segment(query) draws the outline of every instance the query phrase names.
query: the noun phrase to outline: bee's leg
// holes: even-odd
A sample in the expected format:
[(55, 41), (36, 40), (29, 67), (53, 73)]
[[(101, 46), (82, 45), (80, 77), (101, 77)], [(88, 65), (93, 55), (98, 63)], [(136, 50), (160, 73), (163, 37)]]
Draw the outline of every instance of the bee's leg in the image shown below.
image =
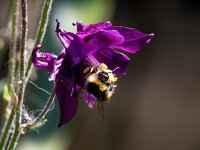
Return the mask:
[(109, 101), (110, 101), (111, 98), (114, 92), (112, 91), (108, 91), (106, 94), (106, 100)]
[(83, 71), (84, 76), (85, 74), (85, 79), (86, 79), (90, 76), (91, 72), (91, 68), (90, 67), (86, 67)]

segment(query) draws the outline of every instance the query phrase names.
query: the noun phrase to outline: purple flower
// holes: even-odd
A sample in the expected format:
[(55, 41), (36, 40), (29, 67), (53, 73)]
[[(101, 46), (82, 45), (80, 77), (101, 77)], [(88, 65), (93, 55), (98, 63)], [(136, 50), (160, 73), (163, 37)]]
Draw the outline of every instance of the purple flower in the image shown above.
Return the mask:
[(67, 32), (60, 28), (60, 24), (57, 20), (57, 26), (55, 31), (63, 46), (61, 53), (57, 56), (49, 53), (39, 53), (38, 51), (43, 46), (39, 45), (32, 51), (32, 62), (37, 67), (52, 73), (49, 79), (55, 81), (56, 87), (56, 94), (58, 99), (60, 110), (60, 118), (59, 127), (71, 120), (77, 111), (78, 100), (81, 96), (85, 100), (90, 108), (92, 108), (95, 101), (102, 100), (102, 102), (109, 100), (112, 95), (117, 77), (125, 74), (130, 58), (118, 50), (122, 50), (130, 53), (134, 53), (144, 47), (144, 45), (150, 41), (154, 34), (145, 34), (140, 32), (136, 29), (118, 26), (114, 26), (109, 22), (103, 22), (95, 24), (86, 25), (76, 21), (74, 24), (77, 28), (77, 33)]

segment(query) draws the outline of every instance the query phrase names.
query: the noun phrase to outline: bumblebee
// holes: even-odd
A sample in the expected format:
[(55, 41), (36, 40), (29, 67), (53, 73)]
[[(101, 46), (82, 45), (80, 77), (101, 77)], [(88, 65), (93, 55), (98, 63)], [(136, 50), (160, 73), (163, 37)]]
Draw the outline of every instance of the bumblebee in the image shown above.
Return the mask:
[(117, 77), (113, 74), (111, 70), (109, 70), (107, 66), (104, 64), (102, 63), (98, 65), (100, 66), (90, 68), (88, 67), (85, 69), (83, 73), (84, 73), (87, 80), (85, 86), (88, 92), (95, 96), (98, 100), (107, 101), (109, 101), (112, 96), (114, 92), (115, 86), (116, 88), (115, 82), (117, 81)]
[(114, 75), (112, 70), (109, 70), (107, 66), (103, 63), (102, 63), (97, 66), (93, 67), (87, 67), (83, 72), (85, 76), (86, 80), (85, 87), (87, 91), (97, 98), (98, 103), (98, 107), (99, 113), (101, 116), (101, 120), (103, 119), (104, 113), (103, 102), (105, 101), (109, 101), (111, 98), (113, 94), (116, 87), (115, 82), (117, 81), (117, 77)]

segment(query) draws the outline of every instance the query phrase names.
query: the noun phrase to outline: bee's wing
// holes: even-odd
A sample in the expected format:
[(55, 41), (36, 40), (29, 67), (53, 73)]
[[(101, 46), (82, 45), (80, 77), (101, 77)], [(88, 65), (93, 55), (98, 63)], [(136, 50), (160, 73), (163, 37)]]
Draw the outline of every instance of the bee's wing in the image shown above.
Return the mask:
[(91, 94), (89, 93), (88, 92), (85, 88), (83, 88), (79, 90), (78, 93), (78, 99), (80, 100), (84, 100), (88, 105), (88, 107), (92, 108), (96, 100), (97, 102), (98, 100), (98, 109), (97, 109), (100, 120), (100, 121), (104, 121), (104, 112), (103, 99), (101, 98), (98, 99)]
[(104, 111), (103, 100), (104, 99), (100, 98), (98, 100), (98, 112), (100, 120), (101, 121), (103, 122), (104, 120)]

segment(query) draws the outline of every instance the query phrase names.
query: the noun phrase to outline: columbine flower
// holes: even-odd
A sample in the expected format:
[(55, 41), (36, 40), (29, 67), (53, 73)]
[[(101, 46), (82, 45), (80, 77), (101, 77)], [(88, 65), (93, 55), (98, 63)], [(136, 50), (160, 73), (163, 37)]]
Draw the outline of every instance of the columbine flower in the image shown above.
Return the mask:
[[(63, 46), (61, 53), (57, 56), (49, 53), (39, 53), (38, 51), (43, 46), (39, 45), (32, 51), (32, 58), (33, 64), (37, 67), (48, 71), (52, 73), (49, 80), (54, 80), (56, 85), (56, 94), (58, 99), (60, 110), (60, 118), (59, 127), (71, 120), (75, 114), (77, 110), (78, 100), (78, 96), (80, 92), (87, 103), (89, 107), (92, 107), (95, 101), (99, 98), (97, 94), (93, 94), (87, 90), (83, 93), (81, 93), (82, 89), (85, 89), (85, 87), (88, 82), (88, 74), (87, 77), (85, 73), (89, 67), (91, 73), (93, 68), (98, 68), (98, 66), (104, 67), (104, 72), (108, 71), (107, 75), (111, 70), (109, 77), (113, 75), (113, 81), (108, 81), (114, 83), (115, 78), (114, 76), (119, 76), (125, 74), (128, 64), (130, 60), (127, 56), (118, 50), (122, 50), (130, 53), (134, 53), (142, 48), (145, 44), (149, 42), (153, 36), (153, 34), (145, 34), (140, 32), (136, 29), (118, 26), (114, 26), (109, 22), (103, 22), (95, 24), (86, 25), (79, 22), (74, 23), (77, 27), (77, 33), (67, 32), (60, 28), (60, 24), (57, 20), (57, 25), (55, 31)], [(102, 91), (108, 87), (102, 86)], [(98, 82), (103, 82), (102, 80), (98, 80)], [(109, 98), (111, 96), (109, 92), (108, 94)], [(103, 85), (108, 85), (107, 83)]]

